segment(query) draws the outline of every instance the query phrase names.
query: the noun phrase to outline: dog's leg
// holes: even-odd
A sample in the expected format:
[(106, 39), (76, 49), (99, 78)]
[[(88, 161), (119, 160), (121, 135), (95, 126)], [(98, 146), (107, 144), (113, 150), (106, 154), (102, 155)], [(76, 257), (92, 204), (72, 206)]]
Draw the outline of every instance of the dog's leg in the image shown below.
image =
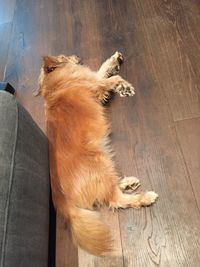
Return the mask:
[(114, 54), (103, 63), (100, 68), (97, 74), (99, 78), (108, 78), (119, 73), (120, 67), (121, 63), (122, 65), (123, 59), (122, 54), (118, 52), (114, 52), (116, 53)]
[(154, 192), (152, 191), (144, 192), (136, 194), (126, 194), (122, 193), (120, 189), (117, 187), (114, 194), (109, 202), (110, 207), (113, 208), (130, 208), (130, 207), (138, 209), (139, 208), (143, 206), (148, 206), (154, 203), (158, 197), (158, 195)]
[(134, 89), (134, 87), (120, 76), (118, 75), (116, 75), (104, 80), (106, 85), (105, 86), (111, 90), (119, 94), (121, 97), (132, 96), (135, 94)]
[(105, 78), (100, 80), (98, 88), (95, 92), (95, 95), (99, 102), (104, 103), (109, 99), (110, 93), (112, 91), (117, 93), (122, 97), (128, 96), (132, 96), (135, 94), (134, 89), (134, 87), (120, 76), (118, 75), (116, 75), (106, 79)]
[[(134, 89), (132, 85), (123, 79), (118, 75), (117, 75), (120, 69), (120, 65), (122, 64), (123, 60), (122, 54), (118, 52), (117, 52), (104, 62), (97, 73), (97, 77), (101, 79), (101, 86), (99, 86), (97, 93), (96, 91), (96, 96), (98, 100), (102, 103), (103, 103), (107, 102), (110, 97), (110, 92), (112, 91), (117, 93), (122, 97), (128, 96), (132, 96), (136, 93), (134, 93)], [(114, 77), (110, 77), (113, 76), (114, 74)]]
[(137, 178), (133, 176), (127, 177), (126, 176), (121, 179), (120, 179), (119, 183), (119, 187), (122, 191), (123, 192), (127, 193), (131, 193), (137, 189), (140, 185), (139, 179), (137, 179)]

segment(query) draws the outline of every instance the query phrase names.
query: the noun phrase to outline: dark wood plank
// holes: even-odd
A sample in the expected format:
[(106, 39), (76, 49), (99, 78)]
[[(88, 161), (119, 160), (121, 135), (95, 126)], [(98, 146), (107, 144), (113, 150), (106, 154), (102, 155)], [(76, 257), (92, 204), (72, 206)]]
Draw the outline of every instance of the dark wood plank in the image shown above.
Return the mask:
[(155, 78), (155, 82), (159, 83), (159, 87), (164, 91), (172, 113), (174, 121), (189, 118), (199, 117), (200, 113), (200, 107), (199, 103), (200, 93), (200, 73), (199, 69), (200, 53), (200, 33), (199, 29), (200, 23), (200, 6), (198, 2), (194, 0), (190, 1), (184, 0), (182, 1), (149, 1), (147, 5), (145, 1), (134, 1), (136, 9), (141, 11), (141, 15), (139, 18), (141, 31), (144, 35), (147, 50), (148, 54), (152, 56), (152, 64), (150, 67), (150, 71), (156, 71), (159, 76)]
[(0, 56), (1, 60), (0, 67), (0, 80), (4, 80), (5, 76), (6, 69), (7, 65), (7, 60), (10, 43), (10, 39), (11, 35), (13, 19), (16, 2), (16, 0), (11, 0), (3, 1), (5, 0), (0, 0), (0, 34), (1, 38), (0, 47)]
[(37, 86), (37, 80), (38, 78), (41, 60), (40, 47), (45, 43), (44, 39), (39, 37), (43, 34), (43, 30), (38, 30), (40, 27), (39, 17), (41, 16), (40, 10), (40, 6), (30, 1), (28, 6), (26, 1), (18, 1), (16, 7), (14, 19), (13, 24), (13, 29), (12, 33), (9, 53), (8, 58), (6, 71), (5, 76), (5, 81), (9, 82), (16, 88), (17, 92), (17, 96), (19, 100), (22, 104), (32, 115), (34, 119), (41, 128), (44, 129), (44, 124), (43, 107), (41, 99), (33, 97), (32, 93)]
[(17, 96), (19, 100), (32, 115), (37, 124), (44, 130), (44, 121), (43, 102), (41, 98), (33, 98), (33, 92), (38, 86), (37, 82), (40, 69), (42, 56), (48, 54), (71, 54), (77, 40), (70, 38), (70, 30), (68, 34), (66, 30), (67, 25), (71, 29), (67, 16), (69, 8), (68, 5), (73, 5), (73, 3), (67, 2), (58, 3), (52, 0), (50, 1), (43, 1), (39, 4), (37, 4), (33, 1), (29, 1), (28, 6), (26, 0), (17, 1), (13, 25), (13, 32), (11, 42), (11, 46), (5, 76), (5, 80), (10, 82), (17, 90)]
[(10, 41), (11, 30), (12, 28), (12, 23), (7, 23), (5, 24), (0, 24), (0, 34), (1, 38), (0, 47), (0, 56), (1, 60), (0, 67), (0, 80), (4, 80), (5, 73), (6, 69), (8, 53)]
[[(129, 210), (120, 213), (120, 219), (121, 233), (124, 257), (124, 266), (197, 266), (200, 260), (199, 253), (199, 222), (200, 215), (195, 199), (186, 167), (182, 156), (182, 152), (177, 139), (173, 121), (177, 119), (178, 112), (176, 107), (168, 103), (170, 94), (166, 96), (163, 79), (166, 83), (168, 79), (179, 79), (179, 71), (180, 65), (176, 65), (173, 49), (170, 57), (170, 50), (161, 44), (166, 41), (169, 35), (164, 35), (166, 25), (155, 21), (160, 21), (155, 12), (155, 8), (161, 1), (140, 1), (127, 1), (123, 6), (120, 1), (108, 1), (103, 4), (104, 15), (107, 19), (105, 29), (103, 17), (101, 28), (105, 37), (103, 46), (107, 48), (117, 46), (122, 47), (127, 56), (128, 61), (124, 63), (123, 72), (124, 76), (134, 83), (137, 91), (134, 99), (121, 99), (117, 97), (111, 106), (111, 116), (113, 123), (113, 137), (118, 163), (124, 173), (128, 175), (132, 174), (140, 177), (144, 189), (153, 189), (161, 196), (155, 206), (137, 211)], [(166, 88), (178, 95), (178, 90), (168, 83)], [(172, 66), (177, 71), (172, 75), (168, 70)], [(179, 104), (183, 98), (175, 97)], [(184, 109), (180, 106), (181, 118)], [(172, 27), (171, 31), (175, 34), (176, 30)], [(164, 60), (161, 61), (160, 56), (164, 55)], [(157, 33), (159, 27), (161, 38)], [(173, 44), (177, 50), (177, 43)], [(191, 249), (191, 242), (195, 245)], [(189, 99), (189, 105), (193, 106)]]
[[(116, 238), (117, 253), (107, 258), (98, 258), (76, 249), (72, 245), (62, 220), (57, 219), (57, 266), (96, 266), (101, 267), (142, 266), (198, 266), (200, 261), (199, 249), (200, 231), (199, 220), (200, 216), (197, 204), (199, 195), (198, 178), (195, 173), (198, 166), (198, 152), (192, 153), (186, 140), (198, 140), (199, 128), (194, 127), (195, 123), (189, 122), (190, 127), (196, 130), (194, 136), (187, 126), (188, 121), (173, 123), (182, 119), (200, 116), (199, 93), (199, 11), (198, 0), (181, 1), (139, 0), (116, 1), (112, 0), (64, 1), (43, 0), (39, 2), (22, 0), (17, 2), (8, 57), (7, 64), (1, 62), (1, 74), (6, 66), (5, 80), (10, 82), (17, 88), (19, 100), (29, 111), (40, 127), (44, 130), (44, 120), (43, 103), (41, 99), (32, 97), (32, 93), (37, 86), (37, 82), (41, 61), (41, 56), (47, 54), (78, 54), (90, 65), (96, 69), (102, 60), (118, 50), (125, 54), (125, 63), (122, 69), (122, 75), (136, 86), (136, 97), (128, 99), (115, 98), (109, 109), (113, 127), (113, 139), (118, 165), (124, 174), (129, 175), (133, 174), (140, 177), (144, 189), (153, 189), (161, 196), (155, 206), (137, 211), (131, 210), (122, 211), (117, 214), (105, 213), (107, 220), (112, 226), (113, 234)], [(5, 49), (9, 40), (0, 48), (0, 55), (6, 55), (1, 50)], [(195, 151), (199, 148), (193, 141), (192, 147)]]
[(14, 14), (16, 2), (16, 0), (0, 0), (0, 24), (4, 24), (7, 23), (12, 22)]
[(71, 240), (71, 238), (69, 230), (63, 220), (64, 219), (59, 216), (57, 216), (57, 220), (56, 237), (56, 266), (59, 267), (75, 267), (79, 266), (78, 263), (78, 253), (77, 249), (73, 244)]
[(192, 119), (180, 121), (176, 123), (176, 128), (180, 144), (183, 154), (185, 162), (191, 182), (192, 186), (196, 199), (199, 208), (200, 210), (200, 185), (199, 181), (200, 167), (200, 118), (195, 118), (197, 119)]

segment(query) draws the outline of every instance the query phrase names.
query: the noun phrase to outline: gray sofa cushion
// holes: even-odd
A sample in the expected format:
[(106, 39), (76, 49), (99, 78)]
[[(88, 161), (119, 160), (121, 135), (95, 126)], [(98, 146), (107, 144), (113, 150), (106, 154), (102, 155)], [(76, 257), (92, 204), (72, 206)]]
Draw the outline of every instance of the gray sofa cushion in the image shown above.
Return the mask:
[(45, 267), (48, 263), (48, 236), (49, 214), (49, 185), (48, 148), (47, 139), (45, 136), (22, 106), (18, 104), (14, 96), (6, 92), (1, 91), (0, 94), (0, 267)]

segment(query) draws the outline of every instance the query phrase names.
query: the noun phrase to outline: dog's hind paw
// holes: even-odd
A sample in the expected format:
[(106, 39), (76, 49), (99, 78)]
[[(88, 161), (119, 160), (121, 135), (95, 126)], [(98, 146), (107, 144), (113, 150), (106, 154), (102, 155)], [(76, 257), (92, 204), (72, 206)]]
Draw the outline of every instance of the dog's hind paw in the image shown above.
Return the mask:
[(147, 191), (149, 192), (145, 192), (142, 197), (140, 201), (142, 207), (143, 206), (149, 206), (155, 202), (158, 197), (158, 194), (153, 191)]
[(137, 189), (140, 185), (140, 181), (136, 177), (132, 176), (128, 177), (125, 177), (120, 180), (119, 185), (120, 189), (124, 192), (127, 193), (131, 193)]

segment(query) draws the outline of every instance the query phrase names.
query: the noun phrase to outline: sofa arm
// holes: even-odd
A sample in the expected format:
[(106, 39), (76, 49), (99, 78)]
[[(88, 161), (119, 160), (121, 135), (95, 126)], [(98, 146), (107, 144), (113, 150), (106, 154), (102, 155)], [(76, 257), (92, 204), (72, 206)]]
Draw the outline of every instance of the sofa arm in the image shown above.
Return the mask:
[(16, 100), (14, 96), (4, 91), (0, 91), (0, 266), (3, 267), (44, 267), (48, 265), (48, 237), (49, 215), (49, 185), (48, 148), (47, 139), (43, 133), (34, 122), (28, 113)]

